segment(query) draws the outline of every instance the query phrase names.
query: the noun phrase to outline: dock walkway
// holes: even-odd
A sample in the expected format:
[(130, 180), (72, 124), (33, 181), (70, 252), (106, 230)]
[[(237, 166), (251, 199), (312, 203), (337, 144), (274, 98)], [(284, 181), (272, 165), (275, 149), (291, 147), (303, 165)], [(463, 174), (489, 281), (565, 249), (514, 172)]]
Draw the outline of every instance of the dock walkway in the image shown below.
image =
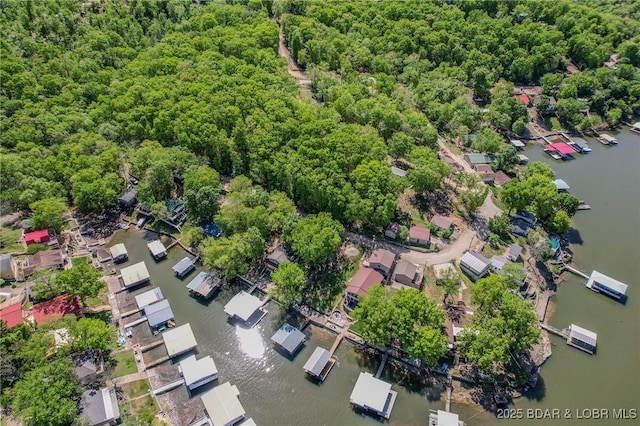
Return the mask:
[(342, 332), (337, 335), (336, 339), (333, 344), (329, 352), (330, 352), (332, 356), (333, 356), (338, 347), (342, 340), (344, 336), (344, 333)]
[(145, 370), (147, 370), (151, 368), (161, 364), (165, 362), (169, 361), (170, 357), (168, 355), (157, 359), (145, 364)]
[(140, 352), (145, 352), (152, 349), (157, 347), (163, 344), (165, 342), (161, 339), (144, 346), (143, 345), (140, 349)]
[(579, 270), (568, 265), (564, 265), (564, 269), (577, 275), (583, 278), (588, 280), (589, 278), (589, 276), (585, 273)]
[(158, 395), (172, 390), (184, 384), (184, 379), (182, 378), (178, 380), (176, 380), (176, 381), (160, 387), (160, 388), (155, 389), (151, 392), (155, 395)]
[(380, 378), (381, 375), (388, 359), (389, 357), (389, 353), (387, 352), (385, 352), (382, 359), (379, 367), (375, 375), (375, 378)]
[(569, 335), (569, 333), (568, 329), (559, 329), (555, 327), (549, 325), (545, 323), (540, 323), (540, 327), (544, 330), (564, 338), (564, 339), (568, 339)]

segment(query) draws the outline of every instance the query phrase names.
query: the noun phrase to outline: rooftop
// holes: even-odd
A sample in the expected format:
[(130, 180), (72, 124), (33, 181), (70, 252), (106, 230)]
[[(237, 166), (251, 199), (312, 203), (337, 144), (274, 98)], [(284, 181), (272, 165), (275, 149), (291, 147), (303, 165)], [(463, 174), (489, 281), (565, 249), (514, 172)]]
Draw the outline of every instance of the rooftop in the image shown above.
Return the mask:
[(216, 387), (202, 395), (201, 399), (205, 407), (205, 409), (214, 426), (225, 426), (234, 424), (243, 419), (246, 413), (238, 398), (239, 392), (236, 386), (227, 382)]
[(120, 414), (116, 394), (114, 389), (103, 388), (97, 391), (93, 390), (88, 390), (83, 393), (79, 406), (82, 413), (88, 418), (92, 425), (102, 425), (120, 418)]
[(160, 256), (162, 255), (166, 255), (166, 249), (165, 247), (160, 240), (153, 240), (146, 245), (154, 257)]
[(64, 315), (71, 314), (79, 315), (81, 311), (81, 308), (77, 298), (65, 295), (62, 295), (45, 302), (40, 303), (33, 305), (32, 312), (33, 317), (36, 323), (41, 323), (47, 320), (63, 317)]
[(473, 251), (467, 251), (460, 260), (460, 264), (465, 264), (466, 266), (477, 274), (481, 273), (492, 263), (488, 259), (481, 254), (477, 252)]
[(267, 256), (267, 261), (276, 266), (289, 261), (288, 257), (284, 251), (284, 250), (277, 248), (279, 249), (276, 249)]
[(504, 258), (500, 256), (494, 255), (491, 260), (491, 267), (495, 270), (501, 270), (507, 262), (507, 259)]
[(588, 148), (589, 146), (586, 140), (582, 138), (578, 137), (573, 137), (573, 135), (570, 139), (573, 143), (582, 148)]
[(137, 195), (137, 191), (133, 188), (129, 188), (118, 197), (118, 202), (127, 204), (131, 203), (136, 199)]
[(495, 173), (495, 181), (497, 185), (503, 186), (507, 183), (511, 181), (511, 177), (510, 177), (505, 173), (501, 170), (500, 170)]
[(507, 255), (511, 260), (515, 261), (520, 255), (523, 249), (522, 247), (517, 244), (512, 244), (509, 248)]
[(572, 323), (569, 330), (569, 338), (575, 338), (590, 345), (595, 347), (597, 343), (597, 334), (591, 331), (578, 326)]
[(203, 225), (202, 226), (202, 230), (203, 228), (205, 234), (217, 238), (221, 236), (222, 232), (219, 226), (218, 226), (214, 223), (207, 223)]
[(115, 245), (110, 248), (110, 253), (111, 255), (114, 259), (121, 256), (125, 256), (129, 255), (124, 244), (120, 243)]
[(465, 157), (469, 163), (473, 165), (478, 164), (488, 164), (492, 163), (494, 159), (490, 156), (484, 154), (478, 153), (467, 153), (469, 154), (465, 154)]
[(306, 339), (306, 335), (301, 331), (291, 325), (285, 322), (281, 327), (271, 338), (272, 341), (281, 347), (285, 350), (290, 354), (294, 354)]
[(255, 312), (259, 310), (262, 306), (262, 301), (258, 298), (244, 291), (242, 291), (235, 295), (224, 307), (224, 312), (226, 313), (231, 317), (236, 317), (247, 323)]
[(414, 278), (417, 271), (417, 266), (414, 264), (403, 260), (399, 260), (395, 268), (395, 275), (402, 275), (408, 277), (412, 279)]
[(409, 231), (409, 238), (414, 240), (418, 240), (427, 241), (430, 239), (430, 230), (426, 228), (417, 226), (412, 226)]
[(564, 180), (560, 179), (555, 179), (553, 182), (556, 187), (559, 191), (567, 191), (571, 188), (570, 187)]
[(628, 285), (625, 284), (606, 275), (594, 270), (590, 276), (586, 286), (590, 288), (596, 283), (606, 287), (615, 291), (620, 294), (624, 295), (627, 291)]
[(121, 273), (122, 280), (125, 287), (131, 286), (148, 280), (150, 276), (144, 261), (142, 261), (130, 266), (121, 269), (120, 273)]
[(510, 141), (511, 145), (516, 148), (524, 148), (525, 146), (525, 145), (521, 140), (513, 139), (511, 140)]
[(149, 326), (154, 327), (167, 323), (170, 320), (174, 318), (174, 314), (172, 310), (168, 300), (164, 299), (165, 300), (158, 301), (146, 306), (145, 311), (149, 325)]
[(163, 333), (162, 336), (167, 352), (170, 357), (177, 355), (190, 350), (196, 347), (197, 343), (189, 323), (169, 330)]
[(359, 295), (365, 295), (371, 287), (377, 284), (381, 284), (385, 278), (380, 273), (371, 268), (361, 267), (347, 284), (347, 292)]
[(391, 170), (394, 175), (400, 177), (404, 177), (407, 175), (407, 171), (403, 169), (399, 168), (395, 166), (391, 166)]
[(182, 372), (182, 375), (185, 380), (185, 384), (188, 386), (192, 385), (206, 378), (218, 375), (218, 371), (213, 359), (208, 355), (198, 360), (197, 360), (195, 355), (191, 355), (180, 362), (179, 366)]
[(448, 412), (442, 410), (438, 410), (437, 413), (431, 413), (429, 417), (429, 426), (459, 426), (464, 423), (459, 421), (459, 417), (458, 414)]
[(23, 267), (23, 275), (26, 277), (31, 275), (37, 271), (58, 267), (61, 267), (64, 263), (62, 251), (59, 249), (51, 250), (40, 251), (31, 256), (29, 256), (27, 260), (28, 266)]
[(315, 376), (319, 376), (322, 372), (327, 363), (331, 357), (331, 353), (327, 350), (320, 347), (316, 347), (310, 358), (305, 362), (303, 369), (309, 374)]
[(157, 287), (136, 296), (135, 297), (136, 303), (139, 309), (144, 309), (146, 306), (158, 301), (164, 299), (161, 289)]
[(388, 418), (392, 407), (390, 400), (391, 384), (376, 378), (371, 374), (367, 372), (361, 372), (350, 396), (350, 402), (358, 406), (371, 409), (383, 415)]
[(435, 215), (431, 220), (432, 223), (438, 227), (444, 229), (450, 229), (453, 224), (453, 221), (448, 217), (440, 215)]
[(379, 248), (374, 250), (368, 260), (370, 264), (376, 263), (381, 265), (387, 268), (387, 269), (391, 269), (395, 260), (396, 255), (392, 252), (385, 249)]
[(26, 244), (43, 242), (49, 239), (49, 231), (46, 229), (40, 229), (42, 230), (38, 230), (24, 234), (24, 240)]
[(23, 317), (22, 306), (20, 302), (11, 305), (0, 309), (0, 320), (5, 321), (8, 327), (11, 328), (19, 324), (23, 323)]
[(546, 148), (559, 152), (560, 154), (567, 155), (575, 154), (576, 152), (571, 146), (565, 143), (561, 142), (557, 142), (557, 143), (548, 144)]
[(522, 93), (522, 94), (515, 95), (517, 99), (526, 106), (529, 106), (530, 104), (530, 100), (528, 96), (526, 94)]
[(180, 275), (184, 274), (188, 271), (194, 267), (194, 260), (191, 258), (187, 256), (180, 260), (177, 264), (172, 267), (172, 269), (176, 274)]

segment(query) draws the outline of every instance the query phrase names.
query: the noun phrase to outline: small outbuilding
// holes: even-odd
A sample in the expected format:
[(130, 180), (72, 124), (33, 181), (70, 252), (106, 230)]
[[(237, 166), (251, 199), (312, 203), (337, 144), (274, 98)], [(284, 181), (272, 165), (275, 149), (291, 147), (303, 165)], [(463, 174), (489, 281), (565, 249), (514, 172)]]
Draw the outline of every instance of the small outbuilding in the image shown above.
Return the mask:
[(386, 249), (378, 248), (373, 251), (368, 260), (369, 267), (373, 268), (384, 276), (385, 278), (389, 276), (394, 264), (396, 255), (392, 252)]
[(135, 295), (136, 304), (140, 310), (144, 310), (146, 306), (147, 306), (164, 299), (161, 289), (158, 286), (152, 289), (136, 296)]
[(165, 247), (160, 240), (153, 240), (147, 244), (147, 246), (152, 256), (155, 260), (159, 260), (164, 258), (167, 256), (167, 252)]
[(595, 353), (597, 344), (597, 334), (591, 331), (578, 326), (572, 323), (569, 329), (569, 334), (567, 340), (567, 344), (577, 348), (593, 355)]
[(48, 242), (50, 239), (50, 235), (48, 229), (40, 229), (42, 230), (31, 231), (33, 232), (24, 233), (23, 238), (25, 245), (36, 244), (40, 244)]
[(218, 371), (213, 359), (208, 355), (198, 360), (197, 360), (195, 355), (191, 355), (180, 362), (178, 367), (187, 387), (190, 391), (215, 380), (218, 378)]
[(371, 374), (367, 372), (361, 372), (350, 396), (350, 403), (357, 407), (370, 411), (386, 419), (389, 419), (398, 392), (391, 390), (391, 384), (376, 378)]
[(485, 257), (481, 254), (475, 251), (470, 250), (465, 253), (460, 260), (460, 268), (475, 281), (476, 280), (486, 276), (489, 272), (491, 266), (491, 262)]
[(83, 417), (87, 418), (92, 426), (116, 425), (120, 418), (120, 413), (115, 389), (103, 388), (97, 391), (95, 390), (88, 390), (83, 393), (81, 400), (79, 404), (79, 409)]
[(412, 286), (418, 288), (420, 287), (420, 283), (416, 281), (418, 275), (417, 270), (417, 266), (414, 264), (403, 260), (399, 260), (396, 265), (393, 280), (397, 282), (408, 286)]
[(147, 283), (150, 279), (149, 273), (145, 263), (142, 261), (130, 266), (121, 269), (121, 277), (123, 284), (123, 288), (128, 289), (140, 285)]
[(502, 271), (502, 269), (507, 262), (507, 259), (504, 258), (500, 256), (494, 255), (491, 260), (491, 270), (496, 273)]
[(189, 323), (169, 330), (163, 333), (162, 336), (168, 355), (171, 358), (190, 351), (197, 346), (197, 342), (191, 328)]
[(110, 253), (114, 263), (120, 263), (126, 261), (128, 258), (128, 253), (126, 247), (123, 243), (120, 243), (115, 245), (110, 248)]
[(393, 239), (396, 239), (397, 237), (400, 225), (397, 222), (393, 222), (386, 228), (384, 233), (386, 237)]
[(286, 322), (281, 327), (271, 338), (272, 341), (283, 350), (290, 355), (294, 355), (302, 345), (306, 339), (306, 335), (301, 331)]
[(15, 281), (15, 274), (12, 261), (11, 260), (11, 254), (2, 254), (0, 257), (0, 278), (6, 281)]
[(507, 254), (507, 259), (513, 262), (517, 262), (522, 252), (523, 248), (517, 244), (514, 244), (509, 247)]
[(163, 300), (155, 302), (145, 307), (145, 314), (147, 318), (148, 323), (151, 328), (156, 329), (166, 326), (168, 322), (174, 319), (174, 314), (172, 310), (168, 300), (164, 299)]
[(267, 313), (262, 307), (263, 303), (260, 299), (244, 291), (242, 291), (235, 295), (224, 307), (224, 312), (227, 313), (230, 319), (238, 319), (252, 327), (256, 325)]
[(189, 274), (195, 268), (195, 264), (194, 259), (187, 256), (180, 260), (177, 264), (172, 267), (174, 273), (178, 278), (182, 278)]
[(207, 414), (213, 426), (228, 426), (233, 425), (239, 422), (244, 418), (246, 414), (245, 410), (239, 400), (239, 391), (236, 386), (226, 382), (216, 387), (202, 395), (201, 399)]
[(321, 381), (324, 381), (329, 372), (335, 363), (335, 360), (329, 351), (320, 347), (316, 347), (316, 348), (310, 357), (303, 366), (304, 371), (309, 375)]
[(283, 249), (279, 248), (271, 252), (266, 258), (266, 265), (272, 269), (278, 268), (280, 264), (290, 262), (289, 258)]
[(15, 326), (24, 322), (24, 319), (21, 301), (12, 305), (0, 309), (0, 320), (5, 321), (7, 327), (12, 328)]
[(409, 231), (409, 242), (413, 244), (427, 246), (430, 244), (430, 230), (426, 228), (417, 226), (412, 226)]

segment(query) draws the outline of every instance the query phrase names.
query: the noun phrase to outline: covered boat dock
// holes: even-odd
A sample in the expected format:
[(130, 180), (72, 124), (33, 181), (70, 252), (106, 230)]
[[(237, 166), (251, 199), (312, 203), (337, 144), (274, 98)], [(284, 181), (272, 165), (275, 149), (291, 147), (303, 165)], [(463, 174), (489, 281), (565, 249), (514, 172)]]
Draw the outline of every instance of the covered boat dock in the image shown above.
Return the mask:
[(309, 375), (321, 381), (324, 381), (335, 363), (335, 358), (333, 358), (331, 352), (321, 347), (317, 347), (304, 365), (303, 370)]
[(371, 373), (365, 372), (361, 372), (350, 396), (350, 403), (357, 407), (370, 411), (386, 419), (389, 419), (397, 396), (397, 392), (391, 390), (391, 384), (376, 378)]
[(609, 296), (620, 301), (624, 301), (628, 285), (625, 284), (606, 275), (594, 270), (587, 281), (586, 287)]
[(235, 386), (227, 382), (216, 387), (202, 395), (201, 399), (207, 414), (214, 426), (226, 426), (233, 425), (244, 419), (246, 412), (239, 400), (239, 389)]
[(206, 300), (210, 298), (213, 294), (221, 285), (221, 280), (217, 277), (211, 275), (205, 272), (200, 272), (197, 276), (190, 281), (186, 286), (191, 296), (198, 297), (202, 298)]
[(182, 259), (175, 265), (172, 268), (175, 274), (178, 278), (182, 278), (189, 274), (195, 267), (195, 260), (187, 256)]
[(294, 355), (302, 345), (306, 339), (306, 335), (301, 331), (286, 322), (281, 327), (271, 338), (274, 343), (283, 350), (290, 355)]
[(244, 291), (242, 291), (235, 295), (224, 307), (224, 312), (227, 313), (230, 319), (238, 319), (240, 320), (250, 327), (255, 326), (268, 312), (262, 308), (263, 303), (260, 299)]
[(167, 255), (167, 251), (165, 247), (160, 240), (153, 240), (147, 244), (147, 246), (152, 256), (156, 261), (165, 258)]
[(165, 345), (168, 355), (171, 358), (190, 351), (196, 347), (197, 343), (189, 323), (169, 330), (162, 334), (163, 341)]
[(120, 263), (126, 261), (128, 258), (128, 253), (124, 244), (120, 243), (115, 245), (110, 248), (110, 253), (114, 263)]
[(184, 380), (185, 384), (190, 391), (217, 379), (218, 375), (218, 371), (213, 359), (209, 356), (206, 356), (198, 360), (194, 354), (179, 362), (179, 370)]
[(597, 334), (591, 331), (578, 326), (574, 324), (571, 324), (567, 340), (567, 344), (574, 347), (593, 355), (595, 353), (597, 344)]
[(150, 280), (150, 276), (148, 270), (144, 261), (132, 265), (121, 269), (121, 277), (124, 289), (127, 289), (146, 283)]

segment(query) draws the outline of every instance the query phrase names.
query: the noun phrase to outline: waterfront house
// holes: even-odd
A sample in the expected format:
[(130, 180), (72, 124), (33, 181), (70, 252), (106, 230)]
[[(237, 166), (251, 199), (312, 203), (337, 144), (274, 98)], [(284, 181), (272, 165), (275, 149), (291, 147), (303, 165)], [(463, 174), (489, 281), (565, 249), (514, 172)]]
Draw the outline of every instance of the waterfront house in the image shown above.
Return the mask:
[(393, 222), (386, 228), (384, 233), (386, 237), (396, 240), (400, 225), (396, 222)]
[(182, 259), (175, 265), (172, 268), (175, 274), (178, 278), (182, 278), (189, 274), (195, 268), (195, 264), (194, 259), (187, 256)]
[(560, 179), (555, 179), (553, 182), (559, 192), (569, 192), (570, 187), (564, 180)]
[(121, 269), (121, 277), (124, 289), (128, 289), (149, 282), (150, 276), (145, 263), (142, 261), (130, 266)]
[(302, 345), (306, 339), (306, 335), (301, 331), (286, 322), (281, 327), (271, 338), (272, 342), (290, 355), (294, 355)]
[(506, 173), (501, 170), (500, 170), (495, 173), (495, 175), (494, 184), (498, 186), (503, 186), (505, 185), (512, 180)]
[(115, 425), (119, 422), (120, 414), (116, 393), (114, 389), (107, 388), (103, 388), (97, 391), (92, 389), (87, 390), (83, 393), (78, 407), (81, 414), (92, 426)]
[(586, 287), (609, 296), (617, 300), (622, 300), (626, 297), (627, 285), (606, 275), (594, 270), (588, 279)]
[(479, 174), (483, 182), (488, 183), (493, 183), (495, 179), (495, 173), (489, 164), (478, 164), (473, 166), (474, 170)]
[(209, 355), (197, 360), (195, 355), (191, 355), (180, 362), (178, 368), (180, 373), (184, 379), (185, 384), (189, 391), (191, 391), (199, 387), (215, 380), (218, 378), (218, 371), (214, 361)]
[(153, 303), (146, 306), (144, 310), (146, 315), (149, 326), (153, 329), (159, 329), (168, 324), (168, 322), (174, 319), (174, 314), (172, 310), (168, 300), (164, 299)]
[(494, 272), (498, 273), (498, 272), (502, 271), (502, 269), (507, 262), (507, 259), (504, 258), (500, 256), (494, 255), (491, 260), (491, 265), (490, 269)]
[(205, 272), (201, 272), (187, 284), (187, 288), (191, 296), (198, 297), (206, 300), (210, 298), (213, 294), (222, 284), (221, 280), (219, 278), (209, 274)]
[(569, 334), (567, 340), (567, 344), (582, 350), (588, 353), (593, 354), (595, 353), (597, 344), (597, 334), (591, 331), (578, 326), (572, 323), (569, 329)]
[(350, 396), (350, 403), (359, 408), (370, 411), (386, 419), (389, 419), (397, 396), (397, 392), (391, 390), (391, 384), (376, 378), (371, 374), (367, 372), (361, 372)]
[(184, 202), (179, 199), (171, 199), (165, 201), (165, 205), (167, 209), (169, 215), (168, 222), (175, 225), (180, 226), (183, 224), (186, 219), (187, 214), (184, 206)]
[(380, 284), (384, 281), (384, 277), (378, 272), (371, 268), (361, 267), (349, 281), (347, 284), (346, 295), (344, 303), (347, 308), (353, 309), (357, 304), (360, 297), (365, 296), (370, 288), (376, 284)]
[(74, 366), (74, 370), (81, 385), (86, 386), (90, 385), (96, 382), (104, 371), (104, 365), (100, 351), (89, 350), (71, 355), (71, 360)]
[(7, 327), (12, 328), (15, 326), (24, 322), (24, 320), (21, 301), (6, 307), (0, 309), (0, 319), (6, 323)]
[(50, 239), (50, 235), (48, 229), (42, 229), (23, 234), (23, 240), (26, 245), (35, 244), (42, 244), (48, 242)]
[(110, 248), (110, 254), (112, 258), (114, 263), (120, 263), (126, 261), (128, 258), (128, 253), (124, 244), (120, 243), (115, 245)]
[(418, 274), (417, 271), (417, 266), (414, 264), (403, 260), (399, 260), (396, 266), (394, 275), (393, 280), (397, 282), (405, 285), (414, 287), (419, 288), (421, 283), (420, 282), (416, 282)]
[(464, 160), (472, 166), (479, 164), (490, 164), (495, 161), (495, 157), (493, 156), (483, 154), (479, 153), (469, 153), (464, 155)]
[(146, 306), (154, 303), (164, 299), (161, 289), (157, 287), (152, 289), (136, 296), (135, 295), (135, 300), (137, 305), (140, 310), (144, 310)]
[(22, 263), (22, 276), (26, 278), (26, 277), (30, 276), (36, 272), (53, 268), (60, 269), (64, 268), (64, 257), (62, 252), (60, 249), (40, 251), (31, 256), (28, 257), (26, 263)]
[(133, 188), (129, 188), (119, 195), (117, 200), (119, 205), (123, 207), (128, 209), (134, 207), (137, 201), (137, 191)]
[(303, 366), (304, 371), (309, 375), (321, 381), (324, 381), (329, 372), (335, 363), (335, 360), (329, 351), (320, 347), (316, 347), (316, 348), (310, 357)]
[(427, 246), (430, 244), (430, 231), (429, 229), (417, 226), (412, 226), (409, 231), (409, 242), (413, 244)]
[(270, 253), (266, 258), (265, 265), (271, 269), (275, 269), (279, 267), (280, 264), (290, 262), (289, 258), (283, 249), (277, 248)]
[(242, 291), (235, 295), (224, 307), (224, 312), (228, 315), (230, 319), (237, 319), (243, 322), (247, 325), (251, 327), (255, 326), (267, 313), (262, 307), (263, 303), (260, 299), (244, 291)]
[(378, 248), (373, 251), (368, 260), (368, 266), (374, 269), (380, 273), (386, 278), (388, 277), (393, 268), (394, 263), (396, 255), (392, 252), (386, 249)]
[(433, 223), (436, 227), (447, 230), (451, 232), (453, 232), (454, 228), (454, 225), (452, 220), (448, 217), (440, 215), (436, 215), (431, 219), (431, 223)]
[(2, 254), (0, 257), (0, 278), (6, 281), (15, 281), (15, 273), (13, 268), (13, 264), (11, 260), (11, 254)]
[(203, 404), (206, 412), (213, 426), (229, 426), (234, 425), (244, 419), (246, 412), (239, 400), (239, 391), (236, 386), (226, 382), (203, 394), (201, 398)]
[(486, 276), (489, 272), (492, 263), (481, 254), (477, 252), (469, 250), (465, 253), (460, 260), (460, 268), (475, 281), (476, 280)]
[(398, 167), (394, 166), (391, 166), (391, 170), (393, 174), (393, 175), (404, 178), (407, 174), (407, 171)]
[(433, 411), (435, 410), (430, 410), (428, 426), (465, 426), (464, 422), (459, 420), (458, 414), (453, 413), (441, 410)]
[(167, 353), (170, 358), (177, 356), (190, 351), (198, 345), (189, 323), (169, 330), (162, 334), (162, 338), (166, 347)]
[(73, 314), (80, 317), (82, 310), (78, 298), (66, 295), (61, 295), (50, 300), (33, 305), (31, 311), (34, 321), (39, 324), (61, 318), (66, 315)]
[(517, 262), (522, 252), (523, 248), (517, 244), (512, 244), (509, 248), (507, 253), (506, 255), (508, 260), (512, 261), (513, 262)]
[(165, 247), (160, 240), (153, 240), (147, 244), (147, 246), (152, 256), (156, 261), (161, 259), (167, 256), (167, 252)]

